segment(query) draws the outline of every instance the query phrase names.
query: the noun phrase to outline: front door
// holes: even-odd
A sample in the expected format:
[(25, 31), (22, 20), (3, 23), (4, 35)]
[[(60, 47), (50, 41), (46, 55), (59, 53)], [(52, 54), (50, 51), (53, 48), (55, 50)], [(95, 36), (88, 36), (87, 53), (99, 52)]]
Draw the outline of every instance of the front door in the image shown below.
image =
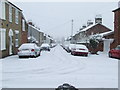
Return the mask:
[(13, 53), (13, 32), (11, 28), (9, 31), (9, 55), (12, 55)]
[(12, 52), (12, 36), (10, 36), (9, 39), (9, 55), (10, 55), (14, 54)]

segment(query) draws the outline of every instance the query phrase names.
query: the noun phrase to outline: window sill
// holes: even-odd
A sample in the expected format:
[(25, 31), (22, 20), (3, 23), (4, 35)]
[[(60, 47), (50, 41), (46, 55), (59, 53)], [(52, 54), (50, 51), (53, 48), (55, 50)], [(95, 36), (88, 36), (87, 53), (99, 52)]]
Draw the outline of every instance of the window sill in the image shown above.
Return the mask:
[(1, 49), (1, 51), (5, 51), (7, 49), (5, 48), (6, 49)]

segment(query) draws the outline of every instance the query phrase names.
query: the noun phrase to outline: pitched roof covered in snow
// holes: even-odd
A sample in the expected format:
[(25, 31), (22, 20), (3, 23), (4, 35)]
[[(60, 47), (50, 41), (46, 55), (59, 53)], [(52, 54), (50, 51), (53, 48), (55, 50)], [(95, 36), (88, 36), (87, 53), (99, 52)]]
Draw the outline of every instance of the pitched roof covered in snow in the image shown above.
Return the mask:
[(95, 26), (96, 25), (98, 24), (94, 24), (92, 25), (91, 25), (87, 27), (82, 30), (78, 31), (81, 32), (82, 32), (86, 31), (91, 28)]
[(107, 31), (109, 32), (100, 33), (99, 35), (103, 36), (103, 37), (114, 33), (114, 31)]
[(94, 24), (87, 27), (81, 30), (77, 33), (74, 35), (74, 36), (78, 34), (84, 32), (88, 32), (85, 34), (91, 35), (91, 33), (95, 34), (98, 33), (102, 33), (111, 31), (113, 31), (102, 24), (97, 24), (99, 23), (95, 24)]
[(112, 11), (114, 12), (118, 11), (119, 9), (120, 11), (120, 7)]
[(33, 28), (39, 32), (43, 33), (43, 31), (42, 31), (36, 27), (30, 24), (28, 24), (29, 26)]

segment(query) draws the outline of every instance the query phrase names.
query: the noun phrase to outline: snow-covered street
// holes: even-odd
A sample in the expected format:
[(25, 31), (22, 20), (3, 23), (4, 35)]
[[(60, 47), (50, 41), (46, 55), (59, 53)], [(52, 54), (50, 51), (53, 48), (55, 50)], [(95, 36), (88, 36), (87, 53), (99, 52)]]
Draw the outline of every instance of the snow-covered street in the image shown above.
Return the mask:
[(42, 52), (40, 57), (34, 58), (25, 58), (19, 59), (17, 55), (12, 56), (5, 58), (2, 60), (3, 70), (3, 78), (2, 82), (3, 88), (55, 88), (60, 85), (64, 83), (68, 83), (78, 88), (118, 88), (118, 61), (117, 59), (113, 59), (108, 57), (107, 54), (100, 53), (100, 55), (90, 55), (87, 57), (77, 56), (73, 56), (69, 53), (66, 52), (62, 47), (58, 45), (54, 48), (52, 48), (50, 52)]

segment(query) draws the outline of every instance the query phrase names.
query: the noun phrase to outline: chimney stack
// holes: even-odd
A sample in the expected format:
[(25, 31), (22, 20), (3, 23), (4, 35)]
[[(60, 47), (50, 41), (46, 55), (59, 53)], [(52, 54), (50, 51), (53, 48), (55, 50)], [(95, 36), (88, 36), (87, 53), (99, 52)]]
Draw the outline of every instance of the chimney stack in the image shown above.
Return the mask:
[(96, 15), (95, 20), (95, 24), (102, 24), (102, 15), (100, 14), (98, 15)]
[(86, 27), (85, 23), (82, 27), (82, 29), (86, 28)]
[(87, 21), (87, 26), (89, 26), (93, 24), (94, 23), (90, 20)]

